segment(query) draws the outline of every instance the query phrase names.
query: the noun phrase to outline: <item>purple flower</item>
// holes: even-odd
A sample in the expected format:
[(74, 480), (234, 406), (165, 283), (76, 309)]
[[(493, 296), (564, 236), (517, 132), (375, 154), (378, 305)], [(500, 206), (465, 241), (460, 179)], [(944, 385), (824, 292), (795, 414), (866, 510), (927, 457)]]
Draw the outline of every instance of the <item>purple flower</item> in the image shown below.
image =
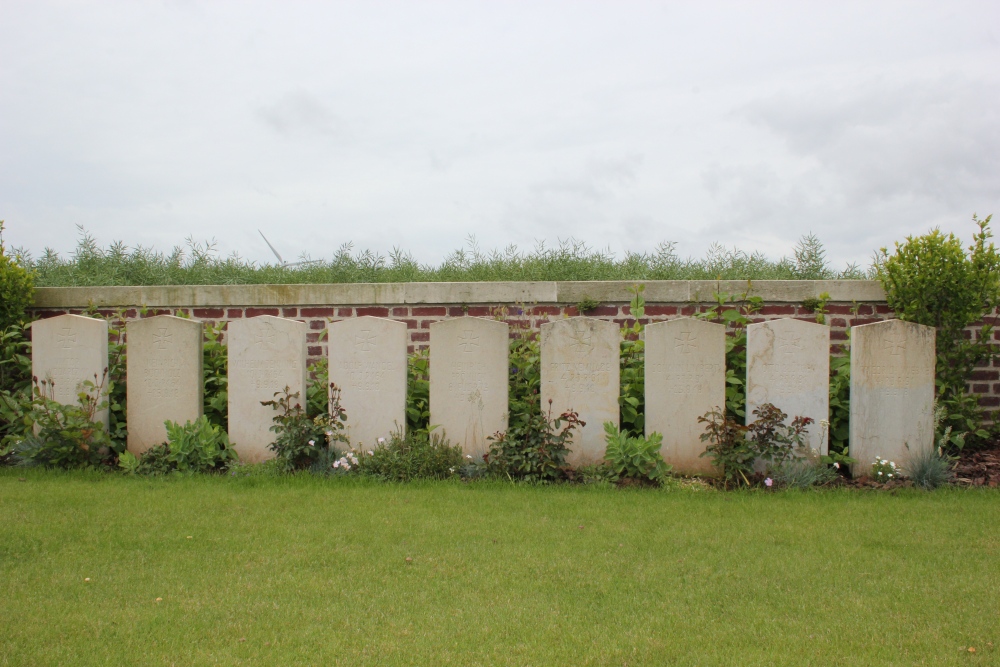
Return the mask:
[(764, 483), (766, 487), (771, 487), (773, 484), (773, 480), (769, 477), (764, 480)]

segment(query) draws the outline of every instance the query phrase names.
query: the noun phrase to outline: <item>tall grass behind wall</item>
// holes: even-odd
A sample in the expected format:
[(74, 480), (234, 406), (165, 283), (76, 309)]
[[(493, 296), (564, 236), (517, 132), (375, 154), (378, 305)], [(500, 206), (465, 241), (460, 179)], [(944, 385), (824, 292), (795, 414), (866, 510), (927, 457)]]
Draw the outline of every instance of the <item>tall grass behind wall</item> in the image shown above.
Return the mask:
[(651, 253), (627, 253), (620, 259), (608, 250), (596, 250), (579, 241), (570, 239), (550, 248), (541, 243), (526, 253), (513, 246), (484, 253), (470, 237), (466, 248), (453, 251), (437, 266), (421, 264), (399, 249), (385, 256), (367, 250), (355, 252), (351, 244), (342, 245), (329, 260), (293, 267), (256, 263), (234, 255), (224, 258), (217, 253), (214, 242), (198, 243), (189, 238), (186, 247), (176, 246), (169, 254), (140, 246), (131, 248), (118, 241), (103, 249), (83, 228), (76, 250), (67, 258), (47, 248), (37, 259), (22, 249), (15, 250), (27, 268), (35, 270), (37, 287), (145, 285), (303, 284), (349, 283), (526, 281), (661, 280), (733, 279), (738, 280), (790, 279), (865, 279), (872, 275), (853, 264), (838, 272), (827, 263), (822, 243), (812, 235), (801, 237), (792, 256), (773, 261), (760, 252), (749, 253), (715, 244), (702, 259), (678, 257), (674, 243), (661, 243)]

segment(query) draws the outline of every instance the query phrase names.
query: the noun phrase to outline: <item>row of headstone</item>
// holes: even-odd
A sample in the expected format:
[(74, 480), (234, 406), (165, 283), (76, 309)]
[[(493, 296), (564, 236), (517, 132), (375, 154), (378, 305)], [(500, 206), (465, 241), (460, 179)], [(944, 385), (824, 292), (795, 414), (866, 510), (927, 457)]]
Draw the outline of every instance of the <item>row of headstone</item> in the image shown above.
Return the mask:
[[(933, 446), (934, 329), (896, 319), (852, 328), (850, 454), (864, 465), (878, 456), (899, 460)], [(663, 457), (680, 472), (711, 473), (698, 417), (726, 403), (725, 326), (684, 317), (648, 325), (645, 330), (646, 434), (663, 433)], [(430, 324), (430, 420), (443, 435), (477, 458), (489, 449), (489, 436), (508, 427), (508, 324), (470, 316)], [(612, 322), (578, 316), (541, 325), (541, 405), (553, 418), (572, 409), (587, 425), (574, 435), (569, 463), (576, 466), (600, 461), (605, 449), (603, 422), (619, 420), (619, 327)], [(172, 316), (158, 316), (128, 323), (128, 448), (137, 454), (166, 439), (163, 421), (193, 421), (203, 413), (202, 323)], [(382, 318), (360, 317), (328, 325), (330, 381), (340, 389), (340, 400), (348, 415), (348, 436), (353, 447), (367, 448), (405, 428), (407, 379), (406, 324)], [(242, 460), (259, 461), (269, 457), (274, 408), (260, 405), (285, 389), (306, 401), (306, 328), (303, 322), (269, 316), (230, 321), (228, 328), (229, 380), (229, 434)], [(761, 404), (773, 403), (788, 415), (813, 418), (808, 445), (826, 455), (829, 406), (829, 327), (789, 318), (749, 325), (747, 333), (746, 421)], [(33, 372), (58, 402), (75, 403), (82, 380), (102, 381), (108, 365), (108, 327), (106, 321), (69, 314), (33, 323)], [(97, 417), (107, 423), (107, 410)]]

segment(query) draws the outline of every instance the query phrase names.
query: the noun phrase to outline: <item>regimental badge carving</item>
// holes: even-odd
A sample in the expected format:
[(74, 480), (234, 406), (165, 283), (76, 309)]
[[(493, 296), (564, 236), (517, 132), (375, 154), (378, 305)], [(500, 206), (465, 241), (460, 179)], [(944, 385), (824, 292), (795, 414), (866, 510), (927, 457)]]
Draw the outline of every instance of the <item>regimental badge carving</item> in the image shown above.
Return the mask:
[(679, 332), (679, 336), (675, 337), (675, 349), (679, 349), (682, 354), (689, 354), (694, 351), (697, 346), (696, 343), (696, 337), (693, 332), (687, 331)]
[(254, 344), (259, 347), (264, 347), (269, 349), (274, 348), (277, 336), (272, 323), (268, 322), (264, 322), (262, 325), (262, 329), (255, 334), (254, 339)]
[(167, 348), (167, 346), (172, 344), (172, 334), (168, 333), (167, 328), (159, 328), (153, 335), (153, 342), (156, 349), (162, 350)]
[(593, 335), (592, 331), (585, 327), (579, 327), (572, 330), (571, 337), (573, 341), (570, 345), (576, 352), (586, 354), (590, 353), (593, 348), (593, 343), (592, 339)]
[(362, 352), (368, 352), (377, 347), (377, 336), (370, 330), (363, 330), (355, 336), (355, 346), (361, 349)]
[(459, 338), (458, 346), (462, 352), (468, 353), (479, 347), (479, 337), (474, 335), (472, 330), (465, 330)]
[(885, 349), (892, 355), (897, 356), (903, 353), (905, 346), (903, 339), (895, 336), (890, 336), (885, 339), (883, 344)]
[(787, 335), (779, 339), (778, 346), (781, 352), (787, 354), (791, 354), (796, 352), (800, 352), (804, 349), (801, 343), (801, 336)]
[(75, 346), (77, 342), (77, 335), (70, 327), (65, 327), (57, 334), (57, 338), (59, 346), (65, 349), (67, 349)]

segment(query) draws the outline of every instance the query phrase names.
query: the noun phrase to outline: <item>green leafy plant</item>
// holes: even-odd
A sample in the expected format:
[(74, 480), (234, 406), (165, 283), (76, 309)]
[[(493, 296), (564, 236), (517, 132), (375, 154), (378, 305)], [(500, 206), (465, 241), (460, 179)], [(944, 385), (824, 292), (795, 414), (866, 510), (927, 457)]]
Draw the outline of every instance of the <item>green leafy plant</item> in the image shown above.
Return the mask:
[(585, 295), (576, 305), (577, 313), (584, 314), (593, 310), (599, 306), (600, 302)]
[(988, 437), (988, 432), (982, 428), (982, 416), (977, 397), (967, 392), (967, 384), (977, 366), (997, 357), (996, 346), (990, 342), (996, 317), (966, 338), (966, 328), (982, 320), (1000, 304), (1000, 256), (990, 239), (992, 235), (989, 226), (992, 215), (980, 221), (974, 214), (973, 223), (979, 228), (967, 252), (955, 234), (943, 234), (938, 228), (920, 237), (909, 236), (903, 244), (897, 243), (891, 255), (885, 247), (876, 254), (875, 265), (877, 275), (885, 290), (887, 302), (900, 319), (935, 327), (937, 360), (936, 395), (940, 406), (945, 410), (944, 425), (951, 427), (951, 445), (961, 449), (970, 437), (982, 440)]
[(763, 306), (763, 299), (758, 296), (749, 296), (753, 285), (748, 281), (746, 290), (740, 295), (721, 293), (718, 289), (712, 294), (715, 304), (695, 316), (699, 318), (726, 325), (727, 329), (725, 357), (726, 365), (726, 412), (734, 418), (745, 418), (746, 392), (744, 380), (746, 376), (746, 328), (751, 322), (751, 316)]
[(118, 467), (126, 474), (153, 475), (164, 475), (172, 473), (204, 473), (225, 471), (239, 459), (225, 432), (203, 415), (193, 422), (189, 421), (182, 425), (169, 420), (164, 422), (167, 433), (167, 441), (149, 448), (138, 457), (127, 451), (121, 453), (118, 458)]
[(517, 330), (514, 337), (510, 338), (508, 359), (510, 367), (508, 393), (509, 409), (508, 430), (512, 432), (523, 432), (531, 422), (537, 423), (541, 410), (540, 390), (541, 386), (541, 359), (539, 343), (536, 335)]
[(0, 220), (0, 330), (23, 323), (25, 319), (25, 311), (33, 302), (35, 273), (23, 265), (23, 258), (19, 256), (11, 257), (6, 251), (3, 238), (4, 221)]
[(114, 457), (113, 443), (102, 424), (95, 420), (98, 412), (106, 408), (107, 400), (104, 391), (104, 381), (95, 377), (94, 381), (86, 381), (80, 387), (77, 405), (65, 405), (54, 400), (55, 386), (50, 380), (34, 381), (33, 398), (23, 417), (26, 428), (24, 434), (10, 442), (9, 450), (16, 462), (22, 465), (39, 465), (62, 468), (101, 467), (107, 465)]
[(708, 443), (704, 452), (699, 456), (711, 458), (713, 466), (718, 469), (727, 487), (730, 483), (750, 485), (749, 477), (753, 474), (755, 454), (746, 436), (747, 426), (718, 407), (698, 418), (699, 423), (706, 423), (705, 432), (701, 436), (701, 440)]
[(114, 451), (119, 452), (125, 451), (127, 440), (127, 354), (126, 328), (127, 318), (125, 309), (120, 309), (110, 316), (106, 316), (99, 311), (92, 301), (85, 312), (87, 316), (100, 319), (104, 319), (108, 322), (109, 340), (108, 347), (109, 363), (107, 371), (106, 393), (109, 422), (108, 433), (114, 444)]
[(307, 414), (313, 417), (328, 414), (330, 401), (329, 392), (329, 360), (325, 357), (309, 365), (308, 370), (308, 380), (306, 389), (307, 399)]
[(25, 414), (30, 408), (32, 397), (32, 382), (30, 353), (31, 343), (27, 340), (23, 324), (13, 324), (0, 331), (0, 465), (5, 461), (14, 440), (18, 440), (27, 435), (29, 430), (24, 421)]
[(619, 398), (620, 412), (619, 418), (623, 429), (627, 432), (640, 436), (644, 433), (645, 423), (644, 375), (645, 371), (644, 356), (644, 341), (642, 337), (644, 326), (641, 321), (645, 314), (644, 285), (636, 284), (629, 289), (633, 296), (630, 303), (630, 314), (634, 321), (631, 326), (623, 325), (621, 331), (622, 336), (620, 358), (620, 394)]
[(332, 382), (329, 386), (330, 394), (329, 413), (325, 412), (311, 418), (299, 400), (299, 392), (290, 393), (289, 386), (280, 392), (274, 392), (275, 399), (261, 402), (262, 405), (275, 408), (277, 413), (273, 418), (274, 424), (270, 430), (276, 433), (275, 441), (268, 447), (276, 452), (276, 457), (283, 462), (286, 471), (309, 468), (329, 457), (337, 442), (347, 443), (348, 439), (345, 433), (346, 412), (340, 404), (340, 391)]
[(849, 352), (838, 355), (831, 355), (830, 362), (828, 447), (831, 454), (846, 456), (849, 450), (850, 420), (850, 376), (851, 368)]
[(426, 347), (415, 351), (409, 355), (407, 362), (407, 395), (406, 414), (407, 432), (427, 431), (429, 427), (430, 414), (429, 405), (429, 351)]
[(405, 435), (399, 432), (393, 433), (387, 441), (382, 440), (371, 450), (356, 453), (354, 467), (359, 474), (376, 477), (388, 481), (407, 481), (417, 479), (445, 479), (456, 476), (460, 473), (465, 463), (461, 447), (453, 444), (435, 432), (417, 431)]
[(204, 331), (203, 355), (204, 395), (203, 413), (213, 425), (223, 429), (228, 428), (228, 355), (226, 346), (221, 342), (224, 334), (224, 323), (206, 324)]
[(586, 425), (576, 412), (568, 411), (552, 419), (550, 401), (548, 413), (532, 414), (522, 426), (497, 433), (489, 438), (490, 448), (484, 459), (490, 473), (527, 481), (550, 481), (565, 477), (568, 468), (566, 461), (574, 431)]
[(660, 451), (662, 444), (662, 435), (654, 432), (647, 438), (630, 436), (628, 431), (618, 429), (612, 421), (603, 423), (606, 443), (605, 461), (619, 478), (623, 478), (661, 483), (671, 467), (663, 461)]

